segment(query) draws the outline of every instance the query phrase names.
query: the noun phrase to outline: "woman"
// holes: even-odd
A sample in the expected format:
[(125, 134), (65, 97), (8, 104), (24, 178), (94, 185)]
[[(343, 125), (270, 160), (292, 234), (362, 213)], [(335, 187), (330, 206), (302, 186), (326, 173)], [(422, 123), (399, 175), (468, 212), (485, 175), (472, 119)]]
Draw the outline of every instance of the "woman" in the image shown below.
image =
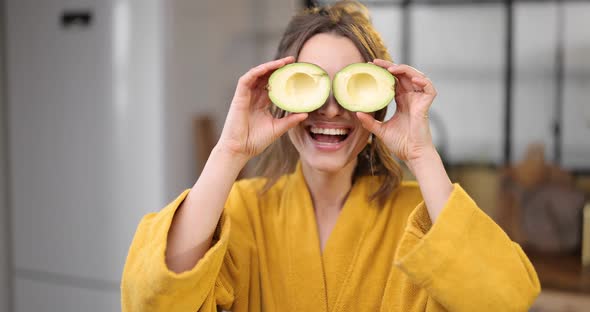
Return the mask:
[[(237, 311), (526, 311), (541, 289), (533, 267), (518, 245), (512, 242), (496, 224), (481, 211), (460, 186), (451, 183), (433, 144), (429, 128), (428, 111), (437, 93), (432, 82), (422, 73), (409, 66), (392, 63), (383, 42), (370, 23), (366, 8), (355, 2), (345, 1), (329, 7), (311, 9), (294, 17), (282, 38), (276, 60), (255, 67), (240, 78), (221, 136), (195, 185), (158, 213), (147, 215), (140, 224), (129, 252), (122, 283), (122, 306), (127, 311), (217, 311), (217, 307)], [(332, 96), (320, 109), (307, 114), (288, 114), (270, 104), (265, 88), (268, 77), (273, 71), (296, 60), (320, 65), (331, 77), (348, 64), (370, 61), (397, 76), (396, 98), (397, 112), (390, 120), (383, 122), (386, 108), (371, 115), (344, 110)], [(249, 160), (264, 151), (259, 163), (263, 177), (235, 182), (237, 175)], [(405, 162), (417, 179), (417, 183), (400, 182), (402, 173), (390, 154)], [(346, 138), (317, 135), (320, 129), (345, 129)]]

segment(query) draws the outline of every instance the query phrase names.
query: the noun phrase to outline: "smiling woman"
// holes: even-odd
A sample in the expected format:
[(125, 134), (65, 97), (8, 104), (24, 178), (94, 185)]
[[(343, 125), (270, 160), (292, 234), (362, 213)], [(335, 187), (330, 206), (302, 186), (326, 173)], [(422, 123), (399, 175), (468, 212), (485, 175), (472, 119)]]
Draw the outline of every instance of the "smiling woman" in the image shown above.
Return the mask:
[[(436, 96), (436, 89), (424, 74), (407, 65), (394, 64), (370, 22), (366, 8), (355, 1), (343, 1), (330, 6), (307, 10), (293, 17), (280, 43), (276, 60), (254, 67), (240, 78), (219, 140), (196, 183), (160, 212), (147, 215), (139, 225), (125, 265), (122, 284), (122, 305), (124, 311), (216, 311), (220, 308), (236, 311), (527, 311), (541, 288), (534, 269), (524, 253), (476, 204), (459, 185), (451, 183), (432, 141), (427, 114)], [(304, 113), (290, 113), (271, 103), (267, 87), (271, 75), (270, 97), (284, 109), (317, 101), (315, 88), (343, 72), (350, 75), (341, 82), (350, 98), (322, 94), (318, 108)], [(258, 162), (259, 177), (235, 182), (237, 175), (247, 162), (262, 153)], [(406, 163), (419, 183), (401, 182), (401, 170), (393, 156)], [(394, 95), (397, 110), (391, 119), (385, 120), (387, 105), (380, 100)], [(360, 102), (380, 109), (370, 114), (344, 108)], [(367, 61), (380, 68), (374, 71), (359, 70)], [(313, 64), (299, 70), (295, 62)], [(286, 92), (276, 94), (275, 84)]]

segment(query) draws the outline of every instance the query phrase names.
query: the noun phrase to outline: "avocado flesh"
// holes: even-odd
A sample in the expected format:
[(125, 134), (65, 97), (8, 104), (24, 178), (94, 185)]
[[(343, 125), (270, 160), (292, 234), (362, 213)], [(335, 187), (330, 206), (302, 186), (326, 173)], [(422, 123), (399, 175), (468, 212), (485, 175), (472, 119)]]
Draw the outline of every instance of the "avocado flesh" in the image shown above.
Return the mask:
[(271, 101), (277, 106), (286, 111), (297, 113), (304, 112), (310, 112), (319, 108), (325, 103), (330, 93), (330, 79), (327, 73), (323, 69), (316, 65), (307, 63), (293, 63), (282, 67), (273, 72), (268, 81), (268, 95)]
[(388, 105), (393, 99), (395, 95), (395, 77), (385, 69), (376, 65), (367, 63), (356, 63), (347, 66), (338, 72), (335, 77), (333, 83), (333, 90), (335, 98), (341, 106), (350, 111), (371, 112), (377, 111)]

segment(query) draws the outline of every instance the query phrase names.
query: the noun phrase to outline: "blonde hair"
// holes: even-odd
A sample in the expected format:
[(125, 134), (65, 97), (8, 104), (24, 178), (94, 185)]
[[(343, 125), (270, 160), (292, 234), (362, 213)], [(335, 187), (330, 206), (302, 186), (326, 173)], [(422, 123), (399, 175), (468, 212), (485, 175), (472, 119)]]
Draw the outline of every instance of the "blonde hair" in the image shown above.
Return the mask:
[[(359, 50), (365, 61), (371, 61), (376, 58), (392, 60), (383, 41), (371, 23), (368, 8), (356, 1), (340, 1), (332, 5), (307, 9), (293, 17), (288, 25), (279, 45), (275, 58), (277, 59), (292, 55), (297, 59), (305, 42), (313, 36), (320, 33), (330, 33), (349, 38)], [(352, 179), (367, 175), (382, 176), (380, 187), (370, 196), (370, 200), (377, 199), (381, 205), (399, 184), (402, 178), (402, 170), (385, 145), (380, 139), (375, 138), (359, 153), (357, 165)], [(283, 175), (293, 172), (300, 156), (287, 135), (284, 135), (266, 149), (258, 158), (256, 165), (256, 174), (269, 178), (262, 192), (266, 191)], [(287, 114), (284, 110), (272, 105), (271, 112), (274, 117), (281, 118)], [(387, 111), (387, 107), (376, 112), (374, 116), (377, 120), (383, 121)]]

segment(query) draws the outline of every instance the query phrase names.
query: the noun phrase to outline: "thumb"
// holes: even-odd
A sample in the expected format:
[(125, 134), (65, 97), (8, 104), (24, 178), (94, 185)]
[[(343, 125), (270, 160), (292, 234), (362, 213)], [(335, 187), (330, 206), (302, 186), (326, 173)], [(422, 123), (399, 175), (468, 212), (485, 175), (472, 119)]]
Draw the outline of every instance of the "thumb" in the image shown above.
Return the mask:
[(374, 134), (379, 138), (381, 138), (381, 136), (383, 124), (372, 116), (368, 114), (361, 112), (357, 112), (356, 114), (363, 127), (369, 131)]
[(308, 113), (297, 113), (295, 114), (290, 114), (284, 117), (279, 119), (275, 119), (275, 123), (276, 123), (274, 128), (276, 136), (279, 137), (281, 136), (290, 129), (294, 127), (308, 117)]

